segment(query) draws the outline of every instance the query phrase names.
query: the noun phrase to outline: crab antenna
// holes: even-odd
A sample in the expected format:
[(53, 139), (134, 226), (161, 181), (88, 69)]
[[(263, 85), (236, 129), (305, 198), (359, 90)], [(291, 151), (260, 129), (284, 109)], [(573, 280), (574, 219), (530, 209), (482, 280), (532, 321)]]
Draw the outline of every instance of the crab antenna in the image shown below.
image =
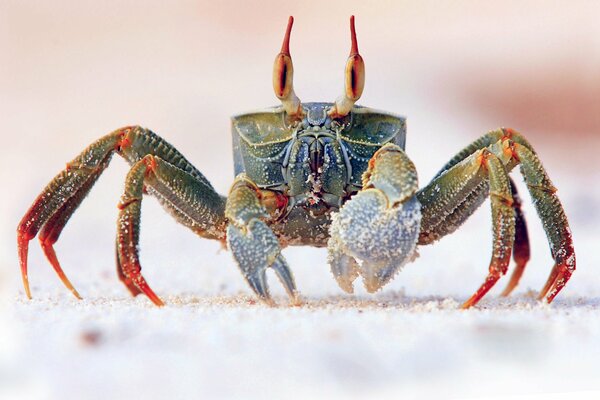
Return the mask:
[(291, 31), (294, 20), (292, 16), (290, 16), (280, 52), (276, 57), (274, 64), (273, 75), (273, 87), (276, 95), (281, 101), (285, 112), (291, 116), (299, 116), (302, 112), (301, 102), (296, 95), (293, 88), (293, 66), (289, 49)]
[(334, 118), (348, 115), (355, 103), (361, 96), (364, 88), (365, 80), (365, 69), (364, 62), (359, 53), (355, 27), (354, 16), (351, 16), (350, 20), (351, 40), (351, 45), (350, 54), (346, 64), (344, 81), (345, 85), (343, 95), (337, 98), (333, 106), (328, 114)]

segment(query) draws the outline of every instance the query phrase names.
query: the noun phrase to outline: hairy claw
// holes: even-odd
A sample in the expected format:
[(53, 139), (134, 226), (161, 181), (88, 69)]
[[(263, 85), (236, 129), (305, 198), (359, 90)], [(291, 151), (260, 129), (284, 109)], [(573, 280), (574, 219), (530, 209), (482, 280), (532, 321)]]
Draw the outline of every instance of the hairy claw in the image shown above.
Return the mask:
[(225, 214), (229, 221), (226, 238), (227, 244), (233, 255), (243, 275), (252, 289), (261, 300), (269, 305), (275, 305), (270, 295), (266, 277), (266, 268), (272, 268), (279, 278), (290, 298), (292, 304), (299, 304), (298, 294), (292, 274), (285, 260), (281, 254), (281, 248), (277, 237), (264, 221), (270, 217), (262, 200), (266, 198), (270, 204), (272, 199), (278, 197), (276, 192), (271, 193), (267, 190), (259, 190), (255, 183), (244, 174), (239, 174), (232, 186), (226, 206)]
[(368, 292), (375, 292), (392, 279), (404, 264), (414, 258), (416, 244), (420, 228), (420, 205), (416, 198), (412, 197), (405, 202), (390, 208), (387, 206), (389, 201), (383, 192), (377, 189), (367, 189), (354, 196), (333, 219), (330, 231), (331, 237), (328, 244), (328, 257), (332, 272), (341, 288), (348, 292), (353, 292), (352, 283), (358, 275), (362, 276), (364, 284)]

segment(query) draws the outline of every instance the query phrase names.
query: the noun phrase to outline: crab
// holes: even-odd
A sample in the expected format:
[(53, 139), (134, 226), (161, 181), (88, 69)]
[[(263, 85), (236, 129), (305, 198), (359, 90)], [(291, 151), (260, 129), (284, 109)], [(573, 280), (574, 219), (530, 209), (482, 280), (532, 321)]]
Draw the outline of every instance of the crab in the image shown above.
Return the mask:
[(531, 144), (517, 131), (505, 128), (492, 130), (471, 143), (449, 160), (426, 186), (419, 190), (416, 168), (405, 152), (406, 118), (354, 104), (360, 99), (365, 83), (365, 63), (359, 53), (353, 15), (350, 19), (351, 48), (345, 71), (344, 93), (333, 102), (301, 103), (293, 89), (293, 66), (289, 48), (293, 20), (290, 16), (281, 50), (274, 61), (273, 88), (282, 105), (232, 117), (233, 152), (236, 177), (227, 197), (219, 194), (201, 172), (164, 139), (142, 126), (129, 126), (115, 130), (90, 145), (47, 185), (21, 220), (17, 230), (18, 252), (25, 293), (31, 299), (27, 269), (28, 243), (38, 234), (42, 249), (63, 283), (77, 298), (81, 298), (61, 268), (53, 247), (68, 221), (116, 153), (131, 165), (118, 208), (116, 259), (118, 276), (133, 296), (143, 293), (158, 307), (164, 304), (142, 276), (138, 251), (141, 205), (145, 194), (153, 195), (173, 218), (202, 237), (222, 242), (231, 252), (245, 280), (258, 298), (269, 305), (274, 304), (267, 285), (266, 270), (270, 267), (278, 277), (294, 305), (301, 302), (292, 273), (282, 253), (283, 247), (297, 245), (327, 247), (328, 261), (335, 280), (344, 291), (352, 293), (354, 280), (361, 276), (367, 292), (376, 292), (392, 279), (405, 263), (415, 260), (418, 246), (431, 244), (454, 231), (489, 197), (491, 201), (493, 236), (490, 270), (482, 285), (462, 305), (463, 309), (475, 305), (506, 272), (513, 256), (516, 266), (503, 295), (508, 295), (516, 286), (530, 257), (527, 229), (516, 187), (508, 173), (518, 165), (547, 236), (554, 265), (538, 299), (551, 302), (569, 280), (577, 264), (568, 221), (556, 191)]

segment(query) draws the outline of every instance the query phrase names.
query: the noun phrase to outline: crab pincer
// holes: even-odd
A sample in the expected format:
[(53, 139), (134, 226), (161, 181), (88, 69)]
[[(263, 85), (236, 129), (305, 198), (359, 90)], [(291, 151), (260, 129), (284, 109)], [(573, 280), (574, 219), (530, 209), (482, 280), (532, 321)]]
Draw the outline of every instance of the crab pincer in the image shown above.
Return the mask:
[(233, 255), (241, 271), (251, 288), (262, 301), (271, 306), (275, 304), (271, 297), (266, 279), (266, 268), (273, 268), (290, 298), (291, 304), (298, 305), (300, 302), (293, 276), (286, 261), (281, 254), (281, 248), (277, 237), (264, 221), (269, 215), (261, 201), (260, 192), (254, 183), (242, 174), (236, 178), (230, 192), (225, 213), (230, 222), (227, 228), (227, 244)]
[(341, 288), (349, 293), (353, 293), (353, 282), (360, 274), (368, 292), (375, 292), (388, 282), (403, 265), (414, 258), (420, 227), (420, 205), (415, 196), (417, 189), (417, 174), (413, 164), (398, 145), (387, 144), (375, 153), (370, 162), (368, 170), (363, 174), (363, 189), (349, 200), (333, 218), (328, 245), (328, 258), (332, 272)]

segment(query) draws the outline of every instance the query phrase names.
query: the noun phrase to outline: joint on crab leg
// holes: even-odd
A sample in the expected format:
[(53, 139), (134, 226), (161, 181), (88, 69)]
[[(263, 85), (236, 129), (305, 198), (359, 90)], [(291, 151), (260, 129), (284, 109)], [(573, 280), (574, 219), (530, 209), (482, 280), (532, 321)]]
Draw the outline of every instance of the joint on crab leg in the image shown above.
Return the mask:
[(276, 57), (274, 64), (273, 75), (273, 87), (277, 98), (281, 100), (284, 109), (289, 116), (293, 118), (302, 118), (302, 108), (301, 103), (294, 91), (293, 84), (293, 65), (290, 53), (289, 46), (291, 31), (294, 19), (290, 15), (288, 24), (280, 53)]
[(416, 255), (415, 249), (420, 227), (420, 205), (415, 196), (418, 187), (416, 171), (413, 164), (403, 151), (397, 145), (387, 144), (375, 153), (371, 159), (368, 169), (363, 175), (363, 189), (349, 200), (334, 217), (330, 229), (330, 238), (328, 244), (328, 260), (333, 274), (341, 288), (347, 292), (352, 293), (354, 280), (360, 275), (368, 292), (374, 292), (390, 281), (405, 263), (412, 260)]
[(346, 63), (344, 85), (344, 91), (342, 95), (337, 98), (329, 113), (332, 118), (338, 118), (346, 116), (352, 109), (354, 105), (360, 98), (364, 89), (365, 79), (365, 67), (363, 59), (359, 53), (355, 28), (354, 15), (350, 19), (351, 41), (351, 48), (349, 57)]
[(252, 289), (263, 302), (271, 306), (276, 305), (271, 297), (266, 279), (266, 268), (272, 268), (284, 287), (293, 305), (299, 305), (301, 301), (291, 272), (287, 263), (281, 254), (281, 249), (278, 239), (264, 221), (270, 217), (262, 201), (262, 191), (249, 179), (244, 175), (239, 175), (233, 185), (228, 198), (225, 214), (229, 220), (229, 224), (227, 228), (227, 243), (243, 275)]

